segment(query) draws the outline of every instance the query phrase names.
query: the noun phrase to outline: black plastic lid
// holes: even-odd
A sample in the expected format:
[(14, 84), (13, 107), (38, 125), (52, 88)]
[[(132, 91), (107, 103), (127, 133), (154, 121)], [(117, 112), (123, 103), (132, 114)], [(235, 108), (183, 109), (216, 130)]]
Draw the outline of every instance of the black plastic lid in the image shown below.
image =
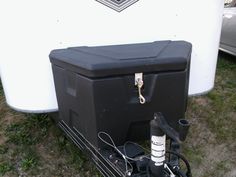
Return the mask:
[(142, 72), (159, 72), (176, 71), (185, 70), (187, 66), (191, 53), (191, 49), (192, 47), (190, 43), (183, 41), (158, 41), (160, 42), (146, 43), (137, 44), (115, 45), (110, 46), (88, 47), (76, 47), (65, 49), (53, 50), (50, 54), (50, 59), (53, 64), (63, 68), (77, 73), (89, 77), (103, 77), (117, 75), (124, 75), (137, 73)]

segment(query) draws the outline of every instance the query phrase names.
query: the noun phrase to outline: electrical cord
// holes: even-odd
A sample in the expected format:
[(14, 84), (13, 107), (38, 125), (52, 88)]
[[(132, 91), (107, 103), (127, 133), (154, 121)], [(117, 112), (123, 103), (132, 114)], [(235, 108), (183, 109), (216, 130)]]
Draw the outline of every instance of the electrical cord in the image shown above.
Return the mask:
[(180, 170), (179, 170), (175, 172), (177, 173), (176, 174), (180, 177), (188, 177), (185, 173)]
[(134, 144), (134, 145), (138, 146), (150, 154), (150, 152), (151, 154), (150, 149), (145, 148), (142, 146), (134, 142), (130, 141), (126, 141), (126, 143)]
[(148, 150), (144, 148), (140, 145), (134, 142), (128, 141), (124, 144), (123, 149), (125, 154), (124, 154), (127, 158), (128, 159), (134, 161), (139, 161), (143, 159), (144, 158), (146, 158), (150, 160), (152, 158), (148, 157), (152, 155), (151, 154), (139, 156), (135, 158), (133, 158), (129, 157), (126, 153), (126, 148), (127, 144), (133, 144), (143, 149), (144, 150), (148, 151)]
[(168, 164), (168, 166), (170, 169), (174, 174), (175, 177), (177, 175), (179, 177), (188, 177), (185, 173), (178, 168), (174, 168), (171, 164)]
[(192, 177), (191, 168), (189, 163), (187, 159), (181, 154), (177, 152), (173, 151), (166, 151), (166, 153), (172, 154), (176, 156), (182, 160), (185, 164), (187, 168), (187, 171), (185, 176), (181, 175), (184, 177), (186, 176), (187, 177)]
[[(131, 175), (133, 172), (133, 167), (129, 161), (126, 159), (129, 159), (129, 157), (121, 152), (117, 147), (114, 142), (110, 135), (108, 133), (104, 132), (99, 132), (98, 134), (98, 138), (103, 142), (109, 146), (113, 148), (121, 155), (125, 162), (125, 169), (126, 167), (125, 175), (130, 176), (131, 176)], [(101, 137), (102, 134), (107, 136), (111, 142), (111, 143), (108, 142)], [(128, 169), (128, 164), (130, 167), (130, 169)]]
[[(124, 154), (118, 149), (114, 142), (112, 138), (108, 133), (104, 132), (99, 132), (98, 134), (98, 138), (103, 142), (109, 146), (113, 148), (121, 155), (125, 162), (125, 166), (126, 170), (125, 174), (128, 176), (131, 176), (133, 172), (133, 167), (129, 160), (134, 161), (139, 161), (143, 159), (141, 158), (145, 158), (150, 159), (150, 154), (141, 156), (134, 158), (129, 157), (126, 152), (126, 148), (127, 144), (133, 144), (138, 146), (147, 151), (150, 151), (144, 148), (140, 145), (136, 143), (129, 141), (128, 141), (124, 144), (123, 151), (124, 149)], [(170, 151), (166, 151), (166, 153), (172, 154), (176, 156), (182, 160), (185, 164), (187, 168), (187, 170), (186, 174), (180, 170), (176, 170), (175, 168), (171, 167), (174, 172), (180, 177), (192, 177), (191, 168), (189, 163), (187, 159), (181, 154), (177, 152), (168, 150)], [(108, 137), (111, 142), (111, 143), (108, 142), (101, 137), (101, 135), (104, 135)], [(128, 169), (128, 166), (130, 166), (130, 169)]]

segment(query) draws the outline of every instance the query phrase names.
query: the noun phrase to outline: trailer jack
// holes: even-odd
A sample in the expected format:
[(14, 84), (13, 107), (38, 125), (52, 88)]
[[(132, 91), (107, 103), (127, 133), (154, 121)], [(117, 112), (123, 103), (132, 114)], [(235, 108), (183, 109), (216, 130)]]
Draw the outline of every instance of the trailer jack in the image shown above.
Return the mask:
[[(186, 158), (179, 153), (180, 149), (180, 145), (185, 139), (190, 125), (187, 120), (183, 119), (179, 120), (179, 133), (170, 127), (161, 113), (154, 113), (154, 119), (150, 122), (151, 138), (151, 151), (135, 142), (128, 141), (122, 146), (116, 146), (111, 136), (105, 132), (99, 132), (98, 137), (102, 143), (106, 144), (108, 147), (99, 149), (95, 147), (74, 127), (71, 129), (63, 120), (59, 121), (59, 126), (67, 135), (81, 150), (86, 152), (104, 177), (192, 177), (190, 165)], [(169, 141), (169, 148), (166, 148), (166, 142)]]

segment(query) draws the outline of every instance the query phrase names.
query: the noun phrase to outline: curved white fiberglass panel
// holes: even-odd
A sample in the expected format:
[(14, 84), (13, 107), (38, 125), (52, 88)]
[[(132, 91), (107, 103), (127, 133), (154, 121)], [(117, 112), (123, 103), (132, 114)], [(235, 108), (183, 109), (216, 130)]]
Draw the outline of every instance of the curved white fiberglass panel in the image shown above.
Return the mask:
[(48, 112), (58, 110), (51, 68), (48, 55), (52, 49), (70, 47), (68, 46), (102, 45), (148, 42), (159, 40), (185, 40), (191, 42), (193, 46), (190, 80), (189, 95), (200, 94), (208, 91), (213, 88), (216, 66), (224, 0), (180, 0), (176, 1), (158, 0), (140, 0), (135, 3), (120, 13), (94, 0), (42, 0), (38, 1), (26, 0), (17, 1), (15, 0), (0, 1), (0, 65), (1, 77), (6, 97), (7, 103), (14, 109), (26, 112)]

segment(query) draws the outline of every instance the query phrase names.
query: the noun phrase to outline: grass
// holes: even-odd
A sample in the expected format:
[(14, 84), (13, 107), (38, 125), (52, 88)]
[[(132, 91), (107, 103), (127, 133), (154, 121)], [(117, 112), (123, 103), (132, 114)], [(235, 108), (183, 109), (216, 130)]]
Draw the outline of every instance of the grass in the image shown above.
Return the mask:
[(2, 94), (0, 101), (4, 103), (4, 104), (0, 106), (0, 111), (2, 114), (0, 118), (0, 176), (39, 176), (37, 175), (44, 176), (98, 176), (98, 173), (88, 160), (78, 149), (75, 145), (71, 143), (57, 127), (49, 115), (43, 114), (24, 114), (15, 112), (11, 110), (5, 105), (5, 101)]
[(0, 175), (3, 175), (8, 172), (12, 170), (13, 168), (11, 164), (4, 162), (5, 163), (0, 163)]
[(218, 142), (227, 141), (234, 141), (236, 138), (236, 126), (235, 128), (236, 120), (235, 121), (236, 113), (236, 66), (235, 62), (228, 60), (223, 60), (223, 59), (219, 61), (218, 68), (218, 74), (216, 80), (217, 80), (217, 84), (214, 90), (206, 96), (208, 97), (210, 103), (209, 107), (212, 111), (208, 114), (212, 117), (211, 119), (207, 119), (208, 121), (208, 126), (211, 131), (216, 134), (216, 138)]
[(8, 138), (8, 141), (13, 143), (17, 145), (33, 145), (35, 144), (47, 136), (48, 134), (49, 127), (50, 127), (52, 123), (48, 117), (47, 119), (47, 115), (25, 115), (26, 119), (22, 120), (23, 121), (18, 122), (8, 125), (5, 131)]
[(190, 98), (187, 112), (187, 116), (192, 123), (190, 133), (184, 147), (184, 152), (190, 161), (192, 165), (194, 176), (204, 177), (213, 176), (218, 177), (223, 176), (228, 177), (234, 177), (235, 175), (234, 167), (236, 166), (236, 145), (235, 141), (236, 137), (236, 69), (236, 58), (220, 52), (217, 70), (215, 88), (206, 95), (197, 97)]
[(32, 150), (28, 152), (24, 155), (22, 160), (21, 161), (20, 166), (21, 166), (23, 170), (27, 170), (35, 168), (38, 164), (38, 158), (36, 152), (32, 151), (34, 152), (31, 152)]
[[(13, 111), (6, 106), (2, 88), (0, 88), (0, 176), (12, 177), (23, 176), (27, 177), (38, 176), (62, 176), (66, 177), (74, 176), (78, 177), (95, 176), (100, 176), (94, 166), (82, 152), (72, 143), (65, 136), (52, 120), (49, 115), (41, 114), (24, 114)], [(183, 147), (183, 151), (191, 163), (193, 171), (193, 176), (198, 177), (207, 177), (211, 176), (218, 177), (234, 177), (236, 162), (236, 145), (235, 141), (236, 137), (236, 58), (224, 54), (220, 54), (217, 70), (216, 83), (214, 90), (206, 95), (197, 97), (190, 98), (187, 113), (186, 115), (192, 124), (189, 135), (186, 142)]]

